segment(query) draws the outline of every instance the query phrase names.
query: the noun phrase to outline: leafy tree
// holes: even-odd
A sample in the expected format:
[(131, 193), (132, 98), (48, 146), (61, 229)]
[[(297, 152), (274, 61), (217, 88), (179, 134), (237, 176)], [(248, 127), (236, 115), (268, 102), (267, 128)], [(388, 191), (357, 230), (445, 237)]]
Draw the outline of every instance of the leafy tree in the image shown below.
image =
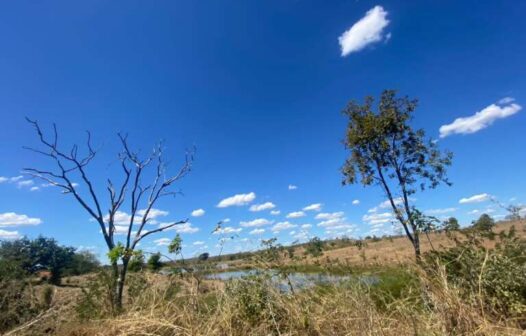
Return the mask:
[(323, 241), (318, 238), (319, 237), (314, 237), (307, 243), (305, 252), (307, 253), (305, 254), (309, 254), (314, 257), (318, 257), (322, 255), (323, 255)]
[(477, 230), (485, 232), (490, 232), (495, 225), (495, 222), (493, 218), (487, 214), (482, 214), (475, 222), (474, 220), (472, 227)]
[(435, 188), (441, 183), (450, 184), (446, 176), (446, 167), (451, 164), (452, 154), (448, 152), (442, 153), (438, 150), (436, 142), (432, 141), (426, 141), (424, 131), (420, 129), (415, 130), (411, 127), (410, 122), (418, 102), (407, 97), (397, 98), (394, 90), (387, 90), (382, 93), (376, 111), (373, 106), (374, 98), (366, 97), (364, 105), (351, 101), (343, 111), (348, 118), (348, 125), (344, 143), (350, 154), (342, 169), (344, 177), (343, 184), (349, 184), (360, 183), (366, 186), (373, 185), (378, 185), (383, 189), (396, 218), (403, 228), (408, 239), (412, 243), (417, 261), (420, 261), (420, 242), (419, 238), (420, 230), (414, 220), (413, 209), (411, 205), (411, 197), (418, 189)]
[[(150, 230), (144, 228), (150, 221), (157, 202), (164, 197), (174, 196), (177, 192), (172, 189), (176, 183), (190, 172), (193, 160), (193, 151), (187, 152), (183, 163), (178, 171), (172, 175), (168, 173), (162, 145), (156, 145), (150, 155), (142, 157), (139, 152), (131, 149), (126, 135), (118, 134), (122, 150), (118, 153), (119, 167), (122, 176), (118, 182), (108, 177), (106, 187), (97, 190), (95, 186), (99, 185), (89, 177), (89, 168), (99, 152), (92, 146), (91, 135), (88, 131), (85, 146), (74, 144), (67, 149), (61, 141), (55, 124), (50, 135), (46, 134), (37, 121), (27, 119), (28, 123), (34, 127), (40, 144), (39, 148), (25, 148), (48, 159), (54, 168), (24, 168), (25, 173), (60, 189), (63, 194), (70, 195), (91, 217), (98, 227), (106, 244), (111, 262), (112, 278), (111, 289), (115, 311), (121, 311), (123, 294), (129, 262), (138, 244), (146, 237), (173, 227), (187, 223), (187, 219), (172, 222)], [(115, 234), (117, 230), (116, 215), (127, 208), (129, 220), (125, 227), (125, 234), (120, 242)], [(145, 183), (147, 177), (152, 178), (151, 183)], [(103, 200), (107, 200), (107, 206), (105, 210)], [(77, 189), (77, 183), (83, 187)]]
[(153, 253), (149, 258), (147, 262), (147, 266), (149, 270), (154, 271), (158, 271), (162, 266), (161, 258), (161, 254), (159, 253)]
[(176, 255), (180, 254), (182, 250), (182, 240), (179, 234), (176, 235), (176, 236), (171, 242), (168, 247), (169, 254), (170, 253), (172, 253)]
[(16, 264), (28, 273), (33, 273), (40, 268), (46, 268), (50, 270), (52, 275), (50, 281), (53, 284), (60, 284), (62, 272), (71, 264), (75, 253), (75, 247), (60, 246), (54, 239), (41, 236), (33, 240), (25, 238), (13, 241), (5, 241), (0, 244), (0, 259), (9, 260)]
[(458, 220), (454, 217), (451, 217), (449, 218), (443, 222), (443, 228), (446, 232), (457, 231), (461, 228), (460, 227)]
[(74, 254), (70, 263), (66, 268), (64, 272), (65, 275), (79, 275), (93, 272), (97, 270), (100, 266), (100, 262), (94, 254), (89, 251), (81, 251)]
[(137, 272), (141, 271), (145, 262), (144, 255), (141, 251), (135, 251), (135, 253), (130, 260), (128, 267), (130, 272)]

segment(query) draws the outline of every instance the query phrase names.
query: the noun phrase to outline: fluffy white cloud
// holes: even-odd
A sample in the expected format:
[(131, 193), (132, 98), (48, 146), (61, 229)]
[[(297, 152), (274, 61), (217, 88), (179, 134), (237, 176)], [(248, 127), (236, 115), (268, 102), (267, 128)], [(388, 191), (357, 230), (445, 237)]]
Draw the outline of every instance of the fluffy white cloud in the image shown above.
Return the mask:
[(33, 180), (22, 180), (18, 182), (17, 181), (17, 186), (20, 188), (33, 186), (34, 182)]
[[(170, 213), (168, 211), (160, 210), (161, 209), (152, 208), (148, 214), (147, 219), (148, 224), (157, 224), (156, 218), (166, 216)], [(131, 219), (131, 215), (123, 211), (117, 211), (114, 216), (114, 224), (119, 225), (126, 225), (130, 223)], [(146, 209), (142, 209), (137, 211), (136, 215), (134, 218), (134, 223), (137, 224), (141, 222), (143, 217), (146, 212)], [(103, 219), (107, 223), (109, 220), (109, 215), (105, 215)]]
[(303, 208), (303, 211), (321, 211), (322, 205), (321, 203), (316, 203), (307, 206)]
[(390, 212), (385, 212), (383, 213), (375, 213), (368, 215), (367, 214), (362, 217), (362, 220), (367, 223), (374, 226), (375, 225), (388, 223), (394, 220), (394, 215)]
[(196, 246), (200, 245), (204, 245), (206, 243), (202, 241), (196, 241), (192, 244)]
[(433, 215), (437, 215), (449, 213), (457, 211), (457, 208), (451, 207), (452, 208), (434, 209), (430, 209), (425, 211), (426, 214)]
[(0, 229), (0, 239), (16, 239), (21, 238), (21, 235), (19, 235), (18, 231), (8, 231)]
[(492, 104), (468, 117), (459, 118), (455, 119), (452, 123), (441, 126), (439, 130), (440, 134), (440, 138), (443, 138), (453, 134), (469, 134), (477, 132), (489, 126), (498, 119), (506, 118), (519, 112), (522, 108), (521, 106), (513, 102), (512, 98), (507, 97), (503, 99), (496, 104)]
[(340, 218), (344, 216), (344, 212), (335, 212), (331, 213), (321, 213), (315, 216), (316, 219), (324, 220), (328, 220), (333, 219)]
[(474, 195), (470, 197), (460, 199), (459, 202), (461, 204), (477, 203), (484, 202), (490, 200), (491, 197), (492, 196), (486, 193), (482, 193), (484, 194), (480, 194)]
[(30, 188), (30, 191), (38, 191), (40, 188), (36, 186), (34, 186)]
[(288, 184), (288, 190), (296, 190), (298, 187), (295, 185), (290, 184), (289, 186)]
[(241, 206), (246, 205), (250, 203), (256, 198), (256, 194), (253, 192), (249, 192), (251, 193), (243, 194), (237, 194), (233, 196), (226, 198), (222, 200), (218, 203), (217, 207), (222, 208), (230, 207), (231, 206)]
[(38, 225), (42, 223), (42, 220), (39, 218), (31, 218), (24, 214), (19, 214), (12, 212), (8, 212), (6, 213), (0, 213), (0, 227), (20, 226), (25, 225)]
[(272, 209), (276, 207), (276, 205), (271, 202), (265, 202), (267, 203), (259, 204), (255, 204), (250, 207), (249, 210), (253, 212), (257, 212), (267, 210)]
[(384, 10), (382, 6), (376, 6), (365, 13), (365, 16), (358, 21), (348, 30), (343, 33), (338, 39), (341, 49), (341, 56), (346, 56), (351, 53), (359, 51), (366, 47), (368, 45), (390, 38), (390, 34), (384, 35), (384, 30), (390, 22), (387, 19), (388, 12)]
[(302, 211), (298, 211), (296, 212), (292, 212), (288, 214), (287, 214), (286, 218), (298, 218), (306, 216), (304, 215), (306, 214)]
[(280, 222), (273, 226), (271, 230), (276, 233), (276, 232), (280, 232), (280, 231), (289, 229), (297, 227), (298, 226), (287, 221), (284, 222)]
[(274, 222), (263, 218), (259, 218), (251, 221), (242, 221), (240, 222), (240, 226), (245, 227), (256, 227), (268, 225), (273, 223)]
[[(187, 222), (187, 223), (176, 225), (166, 230), (172, 230), (177, 232), (178, 233), (194, 233), (199, 231), (199, 228), (193, 226), (191, 223)], [(163, 227), (172, 223), (168, 222), (166, 223), (161, 223), (160, 222), (159, 227)]]
[(300, 228), (305, 229), (309, 229), (313, 226), (310, 224), (304, 224), (300, 226), (302, 227)]
[(359, 205), (360, 204), (360, 200), (356, 199), (352, 201), (352, 205)]
[(20, 176), (10, 177), (8, 177), (0, 176), (0, 183), (14, 183), (19, 181), (25, 177), (21, 175)]
[(255, 229), (251, 231), (248, 233), (252, 235), (257, 235), (261, 234), (265, 232), (265, 229)]
[(221, 228), (217, 230), (215, 230), (213, 234), (217, 235), (219, 234), (223, 234), (238, 233), (242, 231), (242, 228), (236, 228), (228, 226), (227, 227)]
[(195, 217), (199, 217), (204, 215), (205, 214), (205, 210), (201, 209), (196, 209), (191, 212), (191, 216)]
[(157, 246), (166, 246), (170, 245), (171, 241), (169, 238), (160, 238), (155, 240), (154, 239), (154, 244), (155, 242)]
[(279, 210), (274, 210), (270, 212), (272, 216), (273, 215), (278, 215), (282, 212)]

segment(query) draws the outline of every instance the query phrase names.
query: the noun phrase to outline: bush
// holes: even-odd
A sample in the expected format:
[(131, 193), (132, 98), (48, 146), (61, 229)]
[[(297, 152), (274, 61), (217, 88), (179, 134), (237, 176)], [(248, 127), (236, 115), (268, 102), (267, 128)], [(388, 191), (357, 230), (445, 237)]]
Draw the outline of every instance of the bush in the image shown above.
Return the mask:
[(458, 287), (464, 300), (472, 304), (479, 305), (482, 310), (489, 314), (516, 319), (526, 325), (526, 240), (515, 237), (515, 230), (513, 229), (507, 234), (500, 234), (495, 249), (486, 249), (481, 238), (485, 236), (483, 232), (470, 231), (466, 232), (466, 239), (462, 241), (456, 240), (456, 246), (448, 250), (431, 252), (425, 255), (428, 266), (428, 272), (432, 273), (436, 272), (437, 264), (445, 269), (449, 281)]

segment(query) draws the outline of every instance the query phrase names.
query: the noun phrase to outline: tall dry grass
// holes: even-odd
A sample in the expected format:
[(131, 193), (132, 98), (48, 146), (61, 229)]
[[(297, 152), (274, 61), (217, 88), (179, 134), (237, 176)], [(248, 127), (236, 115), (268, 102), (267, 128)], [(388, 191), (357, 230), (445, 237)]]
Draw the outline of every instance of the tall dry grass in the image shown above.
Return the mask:
[(407, 272), (413, 273), (418, 281), (418, 286), (408, 286), (401, 297), (395, 298), (357, 281), (299, 291), (294, 295), (281, 292), (271, 285), (264, 276), (233, 281), (225, 286), (205, 286), (203, 292), (195, 292), (190, 282), (181, 287), (180, 281), (174, 280), (159, 286), (149, 287), (133, 300), (127, 312), (113, 318), (77, 324), (61, 330), (60, 334), (81, 335), (211, 335), (231, 335), (235, 336), (264, 335), (451, 335), (523, 335), (516, 321), (497, 318), (485, 310), (483, 298), (477, 297), (480, 293), (472, 293), (473, 297), (467, 300), (461, 289), (449, 282), (444, 268), (437, 267), (435, 274), (425, 273), (417, 266), (408, 266)]

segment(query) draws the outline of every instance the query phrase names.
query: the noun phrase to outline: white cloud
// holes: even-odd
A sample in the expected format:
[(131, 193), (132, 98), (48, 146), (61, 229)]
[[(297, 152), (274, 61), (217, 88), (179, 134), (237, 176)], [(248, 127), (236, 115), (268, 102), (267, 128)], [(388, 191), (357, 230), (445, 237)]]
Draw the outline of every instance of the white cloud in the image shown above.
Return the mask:
[(360, 200), (356, 199), (352, 201), (352, 205), (359, 205), (360, 204)]
[(204, 215), (205, 214), (205, 210), (204, 210), (200, 208), (200, 209), (193, 210), (191, 213), (191, 216), (195, 217), (199, 217)]
[(384, 40), (384, 38), (388, 39), (392, 36), (390, 34), (384, 37), (384, 28), (386, 28), (390, 21), (385, 17), (389, 14), (380, 6), (376, 6), (365, 13), (365, 16), (358, 21), (348, 30), (343, 33), (338, 39), (341, 49), (341, 55), (342, 57), (354, 52), (360, 51), (368, 45)]
[(259, 218), (251, 221), (242, 221), (240, 222), (240, 226), (245, 227), (257, 227), (271, 224), (274, 222), (263, 218)]
[(287, 214), (286, 218), (297, 218), (304, 217), (306, 214), (302, 211), (298, 211), (296, 212), (292, 212), (288, 214)]
[(392, 221), (394, 218), (393, 214), (390, 212), (386, 212), (382, 213), (375, 213), (368, 215), (367, 214), (362, 217), (362, 220), (367, 223), (371, 225), (375, 225), (388, 223)]
[(252, 235), (257, 235), (261, 234), (265, 232), (265, 229), (255, 229), (251, 231), (248, 233)]
[(249, 192), (251, 193), (243, 194), (237, 194), (233, 196), (226, 198), (222, 200), (218, 203), (217, 207), (222, 208), (230, 207), (231, 206), (241, 206), (246, 205), (250, 203), (256, 198), (256, 194), (253, 192)]
[[(156, 218), (166, 216), (170, 213), (168, 211), (160, 210), (161, 209), (152, 208), (148, 214), (147, 221), (150, 224), (157, 224)], [(131, 215), (123, 211), (117, 211), (114, 215), (114, 224), (119, 225), (126, 225), (130, 223), (131, 219)], [(142, 209), (137, 211), (136, 215), (134, 218), (134, 223), (137, 224), (141, 222), (143, 217), (146, 212), (146, 209)], [(110, 215), (106, 214), (103, 219), (107, 223), (109, 220), (109, 216)]]
[(30, 188), (30, 191), (37, 191), (40, 189), (38, 188), (40, 187), (34, 186)]
[(343, 224), (345, 223), (346, 219), (345, 217), (337, 217), (339, 218), (334, 218), (325, 220), (317, 224), (317, 226), (322, 227), (331, 227)]
[(278, 215), (282, 212), (279, 210), (274, 210), (270, 212), (272, 216), (273, 215)]
[(498, 104), (503, 105), (511, 103), (515, 101), (515, 99), (511, 97), (507, 97), (500, 99), (498, 102)]
[(280, 231), (289, 229), (297, 227), (298, 226), (287, 221), (283, 222), (280, 222), (273, 226), (271, 230), (274, 232), (280, 232)]
[(457, 211), (457, 208), (451, 207), (450, 208), (436, 209), (429, 209), (424, 212), (430, 215), (437, 215), (449, 213)]
[(171, 241), (169, 238), (160, 238), (155, 240), (154, 239), (154, 244), (155, 242), (157, 246), (166, 246), (170, 245)]
[(304, 224), (300, 226), (302, 227), (300, 228), (305, 229), (309, 229), (313, 226), (310, 224)]
[(324, 220), (328, 220), (333, 219), (340, 218), (344, 216), (344, 212), (335, 212), (331, 213), (321, 213), (315, 216), (316, 219)]
[(491, 197), (492, 196), (486, 193), (482, 193), (484, 194), (480, 194), (474, 195), (470, 197), (460, 199), (459, 202), (461, 204), (478, 203), (490, 200)]
[(289, 186), (288, 184), (288, 190), (296, 190), (298, 187), (295, 185), (290, 184)]
[(34, 181), (32, 180), (22, 180), (17, 182), (17, 186), (20, 188), (33, 186), (32, 185), (34, 184)]
[(477, 132), (493, 124), (496, 120), (508, 117), (519, 112), (522, 108), (519, 104), (513, 103), (513, 99), (509, 97), (503, 99), (497, 104), (492, 104), (470, 116), (455, 119), (452, 123), (441, 126), (439, 130), (440, 134), (440, 138), (443, 138), (453, 134), (469, 134)]
[(476, 209), (472, 210), (467, 213), (470, 215), (474, 215), (480, 213), (480, 210)]
[(316, 203), (307, 206), (303, 208), (303, 211), (321, 211), (322, 205), (321, 203)]
[(196, 241), (192, 244), (196, 246), (200, 245), (204, 245), (206, 243), (202, 241)]
[(242, 228), (236, 228), (228, 226), (227, 227), (221, 228), (213, 232), (215, 233), (212, 233), (216, 235), (220, 234), (223, 234), (238, 233), (242, 231)]
[(0, 183), (14, 183), (19, 181), (25, 177), (21, 175), (20, 176), (10, 177), (8, 177), (0, 176)]
[[(193, 226), (191, 223), (187, 222), (187, 223), (176, 225), (167, 229), (166, 230), (166, 231), (171, 230), (175, 231), (178, 233), (194, 233), (199, 231), (199, 228)], [(163, 227), (172, 223), (168, 222), (166, 223), (161, 223), (160, 222), (159, 227)]]
[(0, 228), (0, 239), (16, 239), (21, 238), (21, 235), (17, 232), (19, 231), (11, 231), (1, 230)]
[(275, 208), (277, 206), (271, 202), (265, 202), (267, 203), (259, 204), (255, 204), (250, 207), (249, 210), (253, 212), (257, 212)]
[(24, 214), (19, 214), (12, 212), (8, 212), (6, 213), (0, 213), (0, 227), (20, 226), (25, 225), (38, 225), (42, 223), (42, 220), (39, 218), (31, 218)]

